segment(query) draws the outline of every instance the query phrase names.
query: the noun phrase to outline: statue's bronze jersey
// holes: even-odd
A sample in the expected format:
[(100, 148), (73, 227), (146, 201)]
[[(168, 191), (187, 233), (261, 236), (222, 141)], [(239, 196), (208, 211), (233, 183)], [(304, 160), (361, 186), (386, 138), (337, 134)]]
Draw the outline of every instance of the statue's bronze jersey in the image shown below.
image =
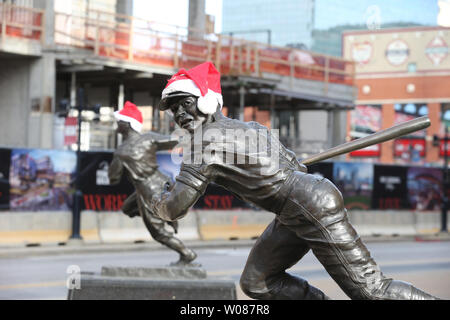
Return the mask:
[[(281, 207), (283, 198), (287, 195), (280, 194), (280, 190), (287, 181), (292, 172), (296, 170), (306, 171), (306, 168), (302, 167), (297, 160), (294, 153), (284, 147), (277, 138), (273, 136), (267, 128), (255, 122), (246, 122), (230, 119), (217, 112), (214, 116), (214, 121), (203, 126), (202, 140), (197, 142), (195, 137), (192, 138), (192, 149), (189, 163), (184, 162), (177, 180), (190, 186), (203, 193), (208, 183), (214, 182), (237, 195), (244, 200), (251, 202), (265, 209), (277, 212)], [(216, 137), (222, 137), (219, 142)], [(247, 137), (247, 142), (243, 135)]]
[[(171, 179), (167, 176), (159, 171), (156, 154), (157, 150), (163, 150), (168, 149), (174, 146), (176, 142), (170, 140), (168, 137), (151, 132), (140, 135), (132, 136), (123, 142), (116, 150), (111, 166), (109, 176), (111, 183), (117, 183), (124, 172), (135, 188), (137, 195), (138, 205), (143, 206), (149, 210), (150, 208), (149, 204), (153, 194), (162, 192), (165, 186), (171, 184)], [(125, 172), (122, 171), (125, 167)]]

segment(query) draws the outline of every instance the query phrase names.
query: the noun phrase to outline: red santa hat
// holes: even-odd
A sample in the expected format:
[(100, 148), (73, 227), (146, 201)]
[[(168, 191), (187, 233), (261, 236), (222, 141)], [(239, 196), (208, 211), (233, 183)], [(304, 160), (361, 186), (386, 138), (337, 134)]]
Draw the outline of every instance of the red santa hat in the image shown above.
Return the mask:
[(160, 106), (160, 110), (165, 110), (168, 108), (167, 101), (170, 97), (182, 95), (187, 93), (198, 97), (198, 101), (197, 106), (200, 111), (205, 114), (212, 114), (216, 112), (218, 104), (222, 109), (223, 101), (220, 80), (220, 74), (213, 64), (210, 62), (205, 62), (189, 70), (180, 69), (179, 72), (172, 76), (162, 93), (162, 98)]
[(117, 121), (122, 121), (127, 122), (130, 124), (131, 128), (138, 132), (141, 132), (143, 125), (143, 119), (142, 114), (135, 104), (132, 103), (128, 101), (126, 101), (122, 110), (114, 112), (114, 115)]

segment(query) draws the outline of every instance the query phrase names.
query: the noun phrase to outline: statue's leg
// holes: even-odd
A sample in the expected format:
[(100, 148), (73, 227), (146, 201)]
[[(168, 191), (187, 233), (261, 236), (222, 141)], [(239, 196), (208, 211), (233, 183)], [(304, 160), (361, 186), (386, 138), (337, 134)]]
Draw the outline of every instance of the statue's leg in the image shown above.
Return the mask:
[(286, 273), (285, 270), (296, 264), (309, 250), (308, 245), (285, 226), (281, 225), (276, 218), (258, 239), (251, 251), (243, 273), (240, 280), (241, 287), (245, 294), (254, 299), (275, 299), (320, 300), (328, 299), (320, 290), (308, 284), (306, 280)]
[(137, 199), (137, 195), (135, 191), (134, 193), (127, 197), (123, 204), (121, 209), (125, 215), (126, 215), (132, 218), (140, 215), (139, 210)]
[(437, 299), (405, 282), (395, 281), (384, 276), (348, 219), (342, 196), (338, 189), (328, 180), (310, 174), (296, 173), (297, 177), (293, 188), (279, 217), (280, 221), (287, 226), (301, 238), (306, 241), (315, 255), (330, 275), (347, 295), (353, 299)]
[(180, 257), (180, 263), (184, 263), (187, 264), (191, 262), (196, 259), (197, 255), (193, 250), (186, 247), (182, 241), (175, 237), (172, 233), (168, 231), (164, 228), (165, 222), (161, 219), (150, 213), (145, 209), (143, 209), (144, 212), (143, 217), (143, 221), (151, 235), (156, 241), (166, 246), (179, 253)]

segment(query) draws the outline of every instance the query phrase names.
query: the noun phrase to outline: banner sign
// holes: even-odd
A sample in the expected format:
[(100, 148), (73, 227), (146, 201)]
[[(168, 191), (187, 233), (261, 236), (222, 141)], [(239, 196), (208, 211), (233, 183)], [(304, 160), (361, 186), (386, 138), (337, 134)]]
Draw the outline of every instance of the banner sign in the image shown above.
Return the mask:
[(408, 194), (408, 199), (412, 209), (425, 211), (436, 210), (440, 210), (443, 201), (442, 186), (443, 174), (442, 169), (436, 168), (413, 167), (409, 167), (408, 170), (407, 184)]
[[(375, 165), (370, 163), (352, 162), (329, 162), (325, 161), (308, 166), (308, 172), (328, 179), (334, 183), (343, 195), (346, 209), (370, 209), (383, 210), (387, 209), (402, 210), (408, 209), (425, 211), (442, 209), (442, 169), (438, 168), (385, 165)], [(0, 149), (0, 211), (68, 211), (72, 209), (76, 163), (76, 153), (71, 151), (30, 149)], [(109, 185), (108, 169), (112, 160), (113, 152), (81, 152), (80, 189), (82, 193), (82, 209), (97, 211), (120, 211), (125, 200), (135, 190), (124, 174), (119, 184)], [(241, 199), (236, 195), (211, 182), (204, 194), (193, 207), (198, 210), (216, 210), (259, 209)], [(172, 161), (170, 153), (157, 153), (159, 169), (174, 181), (181, 167)]]
[(76, 164), (76, 153), (68, 151), (31, 149), (12, 149), (11, 154), (9, 177), (10, 193), (9, 200), (10, 210), (19, 211), (42, 211), (40, 210), (61, 211), (70, 210), (72, 203), (72, 197), (73, 191), (71, 187), (71, 182), (75, 172)]
[(245, 209), (250, 209), (259, 210), (259, 208), (254, 207), (249, 203), (242, 200), (236, 195), (213, 183), (211, 183), (207, 188), (204, 195), (200, 198), (194, 206), (195, 209), (210, 210), (222, 210)]
[(407, 177), (408, 167), (394, 166), (374, 165), (374, 185), (372, 197), (372, 208), (381, 210), (390, 209), (406, 209), (410, 208), (408, 200), (405, 196), (407, 193)]
[(347, 209), (361, 209), (366, 210), (371, 208), (371, 202), (373, 186), (373, 164), (367, 163), (355, 163), (335, 162), (333, 169), (333, 179), (334, 183), (341, 192), (344, 198), (344, 202)]
[(9, 179), (10, 162), (11, 156), (11, 149), (0, 149), (0, 210), (8, 210), (9, 208)]
[(108, 169), (113, 157), (113, 152), (82, 152), (81, 157), (80, 188), (83, 194), (82, 207), (84, 210), (103, 211), (120, 211), (124, 201), (130, 194), (134, 192), (134, 187), (127, 179), (125, 174), (123, 175), (120, 183), (116, 185), (110, 185), (108, 175)]
[[(358, 105), (351, 113), (351, 138), (354, 139), (360, 138), (381, 130), (382, 114), (380, 106), (374, 106)], [(380, 145), (375, 145), (351, 152), (350, 155), (352, 157), (379, 157), (381, 153), (381, 149)]]
[(331, 181), (333, 180), (333, 162), (318, 162), (307, 167), (308, 171), (308, 173), (320, 176), (326, 178)]

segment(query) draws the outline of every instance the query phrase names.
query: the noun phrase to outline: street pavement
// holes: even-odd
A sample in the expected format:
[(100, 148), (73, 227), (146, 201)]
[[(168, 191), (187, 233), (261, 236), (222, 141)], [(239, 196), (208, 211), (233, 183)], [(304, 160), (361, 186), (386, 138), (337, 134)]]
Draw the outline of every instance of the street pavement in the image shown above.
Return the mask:
[[(33, 299), (60, 300), (68, 298), (66, 284), (69, 266), (78, 266), (82, 272), (99, 273), (102, 266), (155, 267), (165, 266), (178, 259), (176, 253), (156, 243), (142, 243), (138, 244), (80, 245), (73, 244), (61, 247), (53, 246), (30, 248), (0, 248), (0, 299)], [(413, 239), (404, 237), (395, 240), (376, 238), (364, 241), (386, 276), (412, 283), (419, 288), (444, 299), (450, 299), (450, 241), (431, 239)], [(238, 299), (243, 300), (249, 299), (239, 288), (239, 279), (254, 240), (240, 240), (236, 241), (191, 241), (186, 243), (200, 255), (197, 260), (207, 272), (209, 279), (234, 281), (237, 288)], [(328, 294), (333, 299), (348, 299), (312, 254), (308, 253), (304, 258), (288, 271), (304, 278)]]

